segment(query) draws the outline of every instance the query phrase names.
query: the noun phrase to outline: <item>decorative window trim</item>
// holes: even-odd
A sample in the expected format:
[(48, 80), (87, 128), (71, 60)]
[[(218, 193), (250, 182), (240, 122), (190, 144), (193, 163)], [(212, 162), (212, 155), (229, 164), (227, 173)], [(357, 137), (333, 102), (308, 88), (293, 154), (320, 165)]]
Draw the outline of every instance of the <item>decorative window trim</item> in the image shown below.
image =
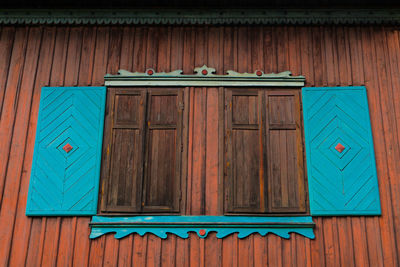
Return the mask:
[(217, 71), (204, 65), (194, 69), (194, 74), (183, 74), (183, 70), (176, 70), (168, 73), (162, 72), (157, 72), (153, 69), (148, 69), (143, 73), (136, 72), (132, 73), (125, 70), (119, 70), (118, 75), (112, 75), (108, 74), (104, 77), (105, 81), (105, 86), (117, 86), (121, 87), (132, 86), (186, 86), (211, 87), (217, 87), (221, 86), (232, 87), (286, 87), (302, 87), (305, 83), (305, 78), (302, 76), (291, 76), (291, 71), (286, 71), (279, 73), (264, 74), (261, 70), (258, 70), (253, 73), (240, 73), (230, 70), (227, 71), (227, 75), (219, 75), (213, 74)]
[(136, 233), (142, 236), (147, 233), (151, 233), (163, 239), (167, 238), (168, 233), (174, 234), (182, 238), (189, 238), (189, 232), (194, 232), (201, 238), (207, 237), (210, 232), (216, 232), (216, 238), (223, 238), (234, 233), (238, 233), (238, 238), (244, 238), (254, 233), (258, 233), (263, 236), (269, 233), (275, 234), (283, 238), (290, 238), (290, 233), (296, 233), (311, 239), (315, 238), (313, 230), (315, 226), (311, 216), (287, 217), (259, 217), (229, 216), (146, 216), (124, 217), (116, 217), (94, 216), (90, 224), (91, 228), (90, 238), (94, 239), (108, 233), (116, 233), (115, 238), (119, 239), (133, 233)]

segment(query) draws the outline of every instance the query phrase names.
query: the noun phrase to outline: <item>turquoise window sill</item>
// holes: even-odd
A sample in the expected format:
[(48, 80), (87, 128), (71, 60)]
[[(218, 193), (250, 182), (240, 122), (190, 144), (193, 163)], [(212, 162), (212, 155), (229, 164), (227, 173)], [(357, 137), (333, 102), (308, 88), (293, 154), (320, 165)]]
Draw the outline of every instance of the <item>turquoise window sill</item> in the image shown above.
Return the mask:
[(234, 216), (143, 216), (121, 217), (93, 216), (90, 224), (91, 228), (90, 238), (93, 239), (108, 233), (115, 233), (115, 238), (119, 239), (133, 233), (143, 236), (147, 233), (151, 233), (161, 238), (167, 238), (168, 233), (174, 234), (182, 238), (189, 238), (189, 232), (194, 232), (201, 238), (205, 238), (211, 232), (216, 232), (216, 238), (223, 238), (234, 233), (238, 233), (238, 238), (244, 238), (254, 233), (258, 233), (263, 236), (269, 233), (275, 234), (283, 238), (290, 238), (290, 233), (296, 233), (311, 239), (315, 238), (313, 230), (315, 225), (312, 220), (312, 216), (288, 217), (256, 217)]

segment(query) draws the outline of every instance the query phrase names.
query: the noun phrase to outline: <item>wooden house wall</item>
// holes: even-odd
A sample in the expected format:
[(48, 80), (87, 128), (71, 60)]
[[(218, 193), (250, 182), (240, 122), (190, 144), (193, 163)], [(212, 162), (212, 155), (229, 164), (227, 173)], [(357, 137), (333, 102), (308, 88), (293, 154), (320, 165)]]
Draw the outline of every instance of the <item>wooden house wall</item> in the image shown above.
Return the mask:
[[(399, 29), (390, 27), (301, 26), (263, 27), (178, 27), (138, 27), (130, 26), (52, 27), (13, 27), (5, 26), (0, 28), (0, 210), (0, 266), (86, 266), (126, 266), (132, 264), (136, 266), (255, 266), (393, 266), (399, 266), (400, 256), (400, 75)], [(141, 237), (135, 234), (117, 241), (111, 234), (89, 241), (89, 217), (25, 217), (25, 210), (39, 105), (40, 87), (45, 86), (78, 86), (103, 85), (104, 73), (116, 73), (118, 69), (141, 71), (151, 67), (158, 71), (181, 69), (186, 73), (192, 73), (194, 67), (204, 65), (214, 67), (220, 75), (230, 69), (242, 72), (253, 72), (259, 68), (266, 73), (290, 70), (296, 75), (305, 75), (308, 86), (334, 86), (367, 85), (382, 207), (382, 217), (316, 217), (315, 241), (293, 233), (289, 240), (272, 235), (262, 237), (257, 234), (240, 240), (234, 235), (218, 240), (213, 233), (204, 240), (193, 234), (187, 240), (170, 235), (165, 241), (150, 234)], [(187, 209), (193, 214), (216, 214), (218, 201), (217, 190), (219, 180), (218, 107), (218, 88), (190, 89), (190, 116), (187, 193)]]

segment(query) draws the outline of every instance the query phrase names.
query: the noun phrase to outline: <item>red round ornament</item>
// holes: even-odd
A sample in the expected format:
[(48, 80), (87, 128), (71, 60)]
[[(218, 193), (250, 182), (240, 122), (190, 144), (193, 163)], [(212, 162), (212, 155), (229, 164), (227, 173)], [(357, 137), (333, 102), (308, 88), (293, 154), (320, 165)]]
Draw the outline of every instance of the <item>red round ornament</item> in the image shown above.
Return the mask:
[(255, 72), (257, 73), (256, 74), (257, 76), (261, 76), (262, 74), (263, 73), (259, 70)]
[(203, 71), (202, 69), (202, 74), (205, 75), (209, 74), (208, 73), (208, 71), (204, 69)]
[(147, 71), (148, 76), (149, 75), (153, 75), (154, 73), (154, 71), (150, 69), (148, 70)]
[(202, 230), (199, 230), (199, 234), (202, 236), (203, 236), (207, 233), (206, 232), (204, 229), (200, 229)]

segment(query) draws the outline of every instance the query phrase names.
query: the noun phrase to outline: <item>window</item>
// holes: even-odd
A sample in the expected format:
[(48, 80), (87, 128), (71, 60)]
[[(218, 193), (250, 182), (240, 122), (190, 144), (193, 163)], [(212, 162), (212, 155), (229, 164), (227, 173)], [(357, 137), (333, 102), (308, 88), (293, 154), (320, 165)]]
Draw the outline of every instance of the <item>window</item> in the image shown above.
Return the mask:
[(101, 200), (101, 212), (118, 212), (141, 213), (180, 212), (181, 184), (181, 165), (183, 146), (182, 136), (183, 116), (183, 89), (173, 88), (152, 89), (138, 88), (108, 88), (107, 109), (106, 114), (103, 150), (103, 158), (102, 175), (104, 188)]
[(307, 211), (305, 202), (306, 202), (305, 180), (303, 166), (303, 147), (299, 90), (225, 89), (225, 175), (224, 180), (225, 202), (225, 213), (303, 213)]
[[(312, 218), (308, 215), (308, 195), (305, 184), (302, 114), (304, 119), (304, 137), (307, 149), (308, 182), (311, 215), (323, 216), (342, 215), (381, 215), (373, 145), (368, 109), (367, 92), (365, 87), (344, 87), (302, 88), (302, 109), (299, 88), (304, 85), (304, 76), (292, 77), (289, 72), (274, 74), (263, 74), (260, 70), (252, 74), (228, 71), (228, 75), (214, 75), (215, 69), (205, 66), (195, 69), (193, 75), (181, 75), (182, 71), (156, 74), (151, 69), (144, 73), (132, 73), (121, 70), (118, 75), (106, 75), (107, 105), (103, 140), (103, 133), (106, 87), (42, 87), (39, 113), (26, 214), (30, 216), (79, 216), (111, 214), (113, 216), (93, 216), (91, 223), (91, 239), (113, 231), (118, 239), (132, 233), (144, 234), (150, 232), (164, 239), (170, 232), (186, 239), (193, 230), (203, 239), (211, 231), (217, 232), (218, 239), (237, 232), (240, 239), (256, 232), (262, 235), (272, 232), (287, 239), (292, 231), (314, 239)], [(219, 87), (219, 155), (220, 177), (225, 181), (218, 183), (220, 202), (226, 205), (221, 213), (241, 216), (184, 216), (184, 192), (187, 169), (188, 128), (189, 106), (189, 92), (199, 86)], [(97, 210), (100, 164), (102, 170), (101, 205)], [(167, 214), (171, 216), (125, 216), (143, 213)], [(182, 86), (182, 88), (169, 88), (165, 86)], [(152, 88), (139, 88), (146, 85)], [(268, 216), (278, 214), (285, 216)]]

